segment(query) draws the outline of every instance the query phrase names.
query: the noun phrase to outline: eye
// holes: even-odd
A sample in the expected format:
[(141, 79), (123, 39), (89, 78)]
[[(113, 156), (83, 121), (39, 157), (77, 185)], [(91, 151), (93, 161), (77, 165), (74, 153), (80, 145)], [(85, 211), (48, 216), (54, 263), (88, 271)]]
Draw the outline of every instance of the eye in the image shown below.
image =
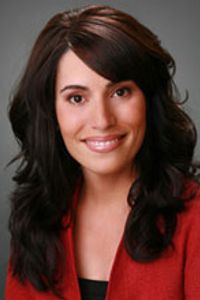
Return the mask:
[(67, 98), (68, 101), (73, 104), (80, 104), (84, 102), (85, 101), (83, 97), (84, 96), (82, 96), (78, 94), (74, 95), (69, 95)]
[(113, 96), (116, 97), (114, 96), (121, 97), (125, 97), (131, 94), (131, 92), (130, 88), (126, 87), (121, 87), (123, 88), (119, 88), (114, 92)]

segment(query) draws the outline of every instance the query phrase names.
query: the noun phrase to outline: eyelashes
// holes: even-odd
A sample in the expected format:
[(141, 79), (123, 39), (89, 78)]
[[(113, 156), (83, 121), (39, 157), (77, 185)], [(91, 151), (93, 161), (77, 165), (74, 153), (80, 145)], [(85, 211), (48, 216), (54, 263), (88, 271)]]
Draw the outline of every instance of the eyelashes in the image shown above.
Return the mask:
[(67, 101), (73, 104), (78, 104), (83, 102), (84, 97), (82, 95), (76, 94), (74, 95), (70, 95), (67, 97)]
[(131, 94), (132, 90), (128, 87), (121, 87), (123, 88), (119, 88), (114, 92), (113, 96), (120, 97), (125, 97)]
[[(124, 99), (128, 99), (133, 93), (133, 88), (125, 86), (126, 87), (121, 87), (114, 89), (109, 96), (109, 97), (113, 98)], [(66, 98), (67, 102), (68, 102), (75, 105), (81, 105), (90, 100), (90, 99), (88, 96), (78, 92), (75, 92), (68, 94)]]

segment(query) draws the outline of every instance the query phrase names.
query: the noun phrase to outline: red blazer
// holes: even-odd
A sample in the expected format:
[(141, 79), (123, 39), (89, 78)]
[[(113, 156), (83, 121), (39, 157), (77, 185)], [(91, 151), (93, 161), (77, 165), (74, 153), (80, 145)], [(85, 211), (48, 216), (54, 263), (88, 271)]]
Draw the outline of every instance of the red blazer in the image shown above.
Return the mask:
[[(174, 249), (169, 248), (163, 253), (162, 257), (152, 262), (146, 263), (139, 263), (132, 260), (128, 255), (123, 244), (123, 239), (119, 244), (110, 276), (107, 292), (106, 300), (196, 300), (200, 299), (200, 191), (194, 199), (186, 203), (186, 210), (178, 215), (177, 226), (175, 234), (173, 239), (174, 243)], [(64, 232), (64, 242), (66, 249), (66, 271), (61, 285), (63, 288), (63, 295), (65, 300), (81, 300), (77, 276), (73, 246), (73, 222), (70, 227)], [(57, 300), (57, 298), (50, 293), (42, 293), (35, 290), (28, 282), (23, 285), (13, 277), (9, 266), (7, 278), (5, 300)]]

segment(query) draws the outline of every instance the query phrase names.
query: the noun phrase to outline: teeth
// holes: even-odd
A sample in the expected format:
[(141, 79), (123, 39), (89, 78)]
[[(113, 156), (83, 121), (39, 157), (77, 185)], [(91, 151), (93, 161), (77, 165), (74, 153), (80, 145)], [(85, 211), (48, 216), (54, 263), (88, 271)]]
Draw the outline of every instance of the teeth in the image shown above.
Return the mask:
[(116, 139), (107, 141), (103, 142), (105, 141), (88, 141), (88, 145), (89, 144), (96, 147), (105, 147), (111, 145), (112, 145), (118, 142), (118, 141), (117, 137)]

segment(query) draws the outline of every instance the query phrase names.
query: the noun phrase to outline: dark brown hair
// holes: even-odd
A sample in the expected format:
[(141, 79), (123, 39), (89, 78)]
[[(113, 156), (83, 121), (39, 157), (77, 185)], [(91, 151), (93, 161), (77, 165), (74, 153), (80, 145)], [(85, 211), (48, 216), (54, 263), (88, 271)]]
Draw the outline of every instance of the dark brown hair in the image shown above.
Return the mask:
[[(63, 255), (62, 246), (60, 235), (63, 229), (63, 218), (71, 209), (73, 194), (81, 174), (78, 163), (73, 160), (65, 148), (63, 141), (58, 129), (55, 113), (55, 85), (57, 66), (62, 55), (69, 49), (73, 51), (91, 68), (104, 77), (114, 82), (125, 80), (133, 80), (141, 89), (146, 96), (147, 116), (147, 128), (143, 145), (136, 157), (136, 165), (140, 175), (137, 181), (133, 183), (128, 196), (129, 205), (134, 208), (129, 215), (125, 230), (124, 240), (125, 246), (130, 256), (137, 261), (146, 261), (158, 258), (166, 247), (170, 245), (176, 226), (176, 214), (183, 209), (184, 203), (181, 198), (185, 178), (192, 176), (191, 170), (193, 153), (196, 140), (196, 131), (193, 123), (177, 102), (177, 96), (173, 79), (175, 68), (174, 60), (167, 51), (163, 49), (157, 37), (152, 32), (129, 15), (110, 7), (104, 6), (89, 6), (84, 8), (57, 14), (47, 24), (40, 34), (34, 46), (24, 74), (13, 98), (10, 108), (9, 115), (14, 133), (20, 145), (21, 150), (17, 158), (22, 160), (15, 176), (16, 188), (12, 196), (12, 209), (10, 218), (11, 244), (11, 263), (13, 270), (13, 274), (23, 281), (27, 279), (40, 291), (51, 290), (55, 295), (58, 291), (58, 267), (61, 272), (60, 260)], [(157, 224), (160, 217), (163, 221), (164, 230), (160, 231)]]

